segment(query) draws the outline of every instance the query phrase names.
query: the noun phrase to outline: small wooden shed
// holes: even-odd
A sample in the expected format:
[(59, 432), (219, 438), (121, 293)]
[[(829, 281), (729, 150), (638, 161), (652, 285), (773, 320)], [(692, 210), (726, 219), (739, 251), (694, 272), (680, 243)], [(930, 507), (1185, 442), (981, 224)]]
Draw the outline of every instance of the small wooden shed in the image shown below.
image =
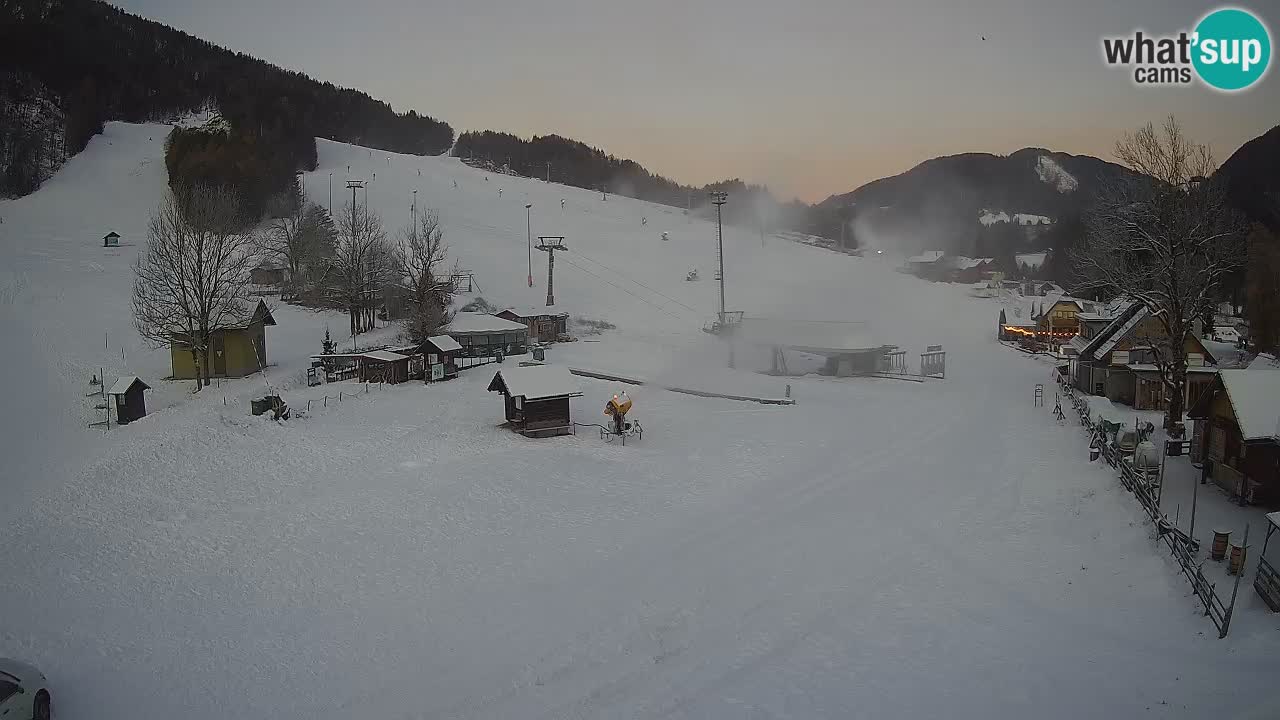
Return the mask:
[(257, 285), (263, 285), (278, 286), (284, 284), (288, 276), (287, 269), (273, 262), (264, 261), (250, 270), (250, 282)]
[(360, 380), (367, 382), (382, 382), (390, 384), (396, 384), (406, 381), (409, 376), (409, 364), (410, 356), (385, 350), (363, 352), (360, 357)]
[(505, 400), (505, 414), (508, 425), (527, 437), (546, 437), (571, 433), (573, 429), (569, 398), (582, 396), (575, 379), (565, 367), (542, 365), (510, 368), (497, 372), (488, 387), (489, 391), (503, 393)]
[(103, 247), (118, 247), (119, 245), (120, 235), (113, 230), (103, 237)]
[(113, 398), (118, 422), (121, 426), (132, 421), (146, 416), (144, 392), (151, 388), (136, 376), (119, 377), (107, 394)]
[(417, 353), (426, 357), (426, 379), (430, 381), (457, 378), (459, 371), (456, 360), (462, 351), (461, 345), (453, 338), (447, 335), (428, 337), (417, 349)]

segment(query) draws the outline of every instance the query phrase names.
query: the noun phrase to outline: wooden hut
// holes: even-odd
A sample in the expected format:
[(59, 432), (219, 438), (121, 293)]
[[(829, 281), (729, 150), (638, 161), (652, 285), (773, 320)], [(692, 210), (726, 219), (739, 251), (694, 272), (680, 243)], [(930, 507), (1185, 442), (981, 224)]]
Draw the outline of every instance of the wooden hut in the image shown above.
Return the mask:
[(121, 426), (146, 415), (144, 391), (151, 388), (136, 376), (125, 376), (118, 379), (107, 393), (113, 398), (117, 416), (117, 421)]
[(103, 237), (103, 247), (118, 247), (119, 245), (120, 235), (113, 230)]
[(443, 380), (457, 378), (459, 370), (456, 361), (462, 350), (462, 346), (453, 338), (447, 335), (428, 337), (415, 351), (426, 358), (426, 371), (428, 380)]
[[(267, 357), (265, 327), (277, 325), (265, 302), (259, 301), (256, 307), (243, 324), (237, 327), (214, 331), (210, 337), (209, 360), (212, 367), (208, 369), (211, 377), (243, 377), (257, 372), (267, 365)], [(176, 334), (170, 343), (173, 379), (195, 379), (196, 369), (187, 338)]]
[(475, 312), (458, 312), (444, 331), (461, 345), (461, 354), (470, 357), (491, 357), (499, 352), (507, 356), (528, 353), (528, 327), (524, 324), (487, 314)]
[(573, 377), (565, 367), (544, 365), (504, 369), (496, 373), (488, 387), (489, 391), (503, 393), (505, 400), (505, 412), (507, 424), (521, 434), (531, 437), (545, 437), (572, 433), (573, 429), (570, 410), (570, 398), (582, 396)]
[(560, 337), (568, 334), (567, 324), (569, 316), (568, 312), (556, 313), (534, 308), (509, 308), (496, 314), (497, 317), (523, 324), (527, 327), (529, 340), (533, 342), (556, 342)]
[(409, 377), (409, 366), (410, 356), (385, 350), (363, 352), (359, 354), (360, 380), (366, 382), (381, 382), (391, 384), (396, 384), (406, 381)]
[(1221, 370), (1190, 408), (1188, 415), (1195, 421), (1193, 437), (1193, 456), (1203, 459), (1202, 480), (1211, 480), (1234, 495), (1260, 504), (1273, 505), (1280, 503), (1280, 359), (1268, 354), (1260, 354), (1244, 369)]
[(284, 284), (288, 277), (287, 269), (281, 265), (270, 261), (264, 261), (250, 270), (250, 282), (257, 285), (279, 286)]

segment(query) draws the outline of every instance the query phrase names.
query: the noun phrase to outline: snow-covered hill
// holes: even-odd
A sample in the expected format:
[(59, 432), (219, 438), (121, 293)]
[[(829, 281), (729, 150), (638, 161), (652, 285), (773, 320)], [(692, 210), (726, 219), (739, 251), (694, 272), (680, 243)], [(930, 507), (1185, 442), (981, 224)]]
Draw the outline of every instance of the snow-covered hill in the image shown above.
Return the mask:
[[(767, 406), (675, 394), (650, 385), (630, 389), (645, 436), (624, 446), (603, 443), (590, 426), (573, 436), (531, 441), (501, 429), (501, 400), (487, 391), (491, 365), (440, 385), (407, 384), (365, 393), (354, 383), (305, 388), (299, 372), (338, 317), (279, 306), (269, 335), (270, 377), (300, 414), (285, 425), (250, 416), (244, 401), (261, 390), (261, 377), (226, 382), (192, 399), (182, 384), (166, 382), (167, 354), (143, 347), (129, 325), (130, 266), (163, 189), (162, 126), (111, 125), (35, 195), (0, 205), (0, 326), (8, 343), (0, 491), (0, 654), (36, 662), (50, 678), (58, 718), (619, 717), (1082, 717), (1266, 715), (1279, 623), (1245, 587), (1229, 639), (1216, 641), (1174, 568), (1158, 552), (1135, 504), (1109, 473), (1087, 462), (1085, 437), (1031, 402), (1033, 385), (1048, 382), (1050, 367), (995, 343), (996, 303), (892, 271), (891, 264), (726, 229), (727, 305), (755, 317), (829, 321), (838, 332), (917, 350), (938, 342), (947, 349), (947, 380), (929, 383), (750, 374), (756, 353), (740, 347), (735, 371), (727, 370), (728, 349), (700, 328), (716, 311), (714, 226), (660, 206), (520, 178), (486, 175), (451, 158), (414, 158), (321, 141), (319, 169), (303, 178), (312, 199), (341, 208), (347, 177), (372, 179), (367, 198), (391, 229), (408, 221), (411, 202), (439, 210), (451, 250), (496, 305), (537, 305), (544, 301), (546, 257), (533, 257), (534, 288), (527, 287), (526, 217), (534, 235), (564, 235), (570, 250), (556, 258), (556, 309), (616, 324), (617, 330), (550, 349), (549, 362), (638, 374), (667, 383), (772, 395), (792, 390), (795, 406)], [(101, 366), (109, 375), (136, 371), (154, 387), (148, 418), (108, 433), (88, 429), (87, 377)], [(574, 419), (594, 424), (617, 385), (583, 378)], [(122, 248), (104, 250), (99, 239), (110, 228), (125, 236)], [(705, 280), (683, 280), (694, 266)]]

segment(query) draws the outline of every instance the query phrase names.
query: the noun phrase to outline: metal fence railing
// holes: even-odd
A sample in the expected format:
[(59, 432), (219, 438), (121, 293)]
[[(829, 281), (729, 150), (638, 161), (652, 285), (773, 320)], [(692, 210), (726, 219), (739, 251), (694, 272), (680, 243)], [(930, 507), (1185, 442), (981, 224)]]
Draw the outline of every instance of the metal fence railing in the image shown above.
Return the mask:
[(1203, 560), (1196, 559), (1201, 545), (1192, 535), (1178, 528), (1176, 519), (1172, 520), (1160, 509), (1160, 489), (1163, 482), (1163, 463), (1157, 471), (1136, 465), (1133, 455), (1122, 450), (1116, 440), (1116, 426), (1101, 419), (1094, 421), (1086, 397), (1076, 393), (1070, 384), (1059, 379), (1060, 391), (1069, 397), (1083, 427), (1089, 432), (1091, 459), (1100, 456), (1115, 470), (1122, 484), (1137, 500), (1156, 529), (1157, 539), (1164, 542), (1203, 605), (1205, 614), (1211, 619), (1222, 638), (1228, 634), (1241, 576), (1245, 574), (1245, 557), (1248, 547), (1249, 528), (1246, 524), (1239, 565), (1228, 601), (1224, 602), (1217, 592), (1215, 583), (1209, 580), (1203, 572)]

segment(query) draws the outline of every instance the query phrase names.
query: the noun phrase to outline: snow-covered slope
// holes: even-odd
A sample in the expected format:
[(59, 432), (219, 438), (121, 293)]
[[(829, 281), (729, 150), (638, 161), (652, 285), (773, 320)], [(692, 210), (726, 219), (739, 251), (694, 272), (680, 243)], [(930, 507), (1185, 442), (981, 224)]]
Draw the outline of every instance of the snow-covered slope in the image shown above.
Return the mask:
[(1051, 157), (1047, 155), (1040, 155), (1037, 160), (1036, 171), (1040, 180), (1055, 187), (1059, 193), (1073, 192), (1079, 188), (1079, 181), (1064, 169)]
[[(4, 280), (0, 322), (12, 342), (8, 392), (31, 409), (6, 414), (0, 536), (0, 654), (33, 660), (50, 677), (59, 718), (619, 717), (996, 717), (1237, 716), (1266, 710), (1279, 623), (1245, 587), (1230, 638), (1219, 642), (1115, 478), (1087, 460), (1085, 436), (1031, 403), (1032, 386), (1049, 382), (1049, 367), (993, 341), (997, 303), (893, 272), (892, 264), (726, 230), (727, 305), (755, 317), (837, 321), (839, 332), (917, 350), (938, 342), (948, 350), (945, 382), (772, 378), (747, 372), (759, 353), (741, 346), (729, 372), (727, 348), (699, 329), (716, 311), (714, 227), (669, 208), (525, 179), (483, 174), (451, 158), (411, 158), (321, 141), (319, 169), (303, 178), (312, 198), (341, 207), (346, 176), (374, 178), (367, 198), (392, 229), (408, 220), (415, 188), (420, 208), (438, 208), (453, 252), (495, 304), (536, 305), (545, 298), (545, 256), (534, 256), (535, 288), (527, 288), (526, 203), (532, 203), (532, 234), (564, 235), (570, 249), (556, 258), (556, 309), (617, 324), (617, 330), (549, 350), (549, 362), (640, 374), (662, 384), (795, 397), (797, 405), (774, 407), (674, 394), (650, 385), (628, 388), (646, 433), (625, 447), (602, 442), (592, 427), (566, 437), (531, 441), (503, 430), (501, 399), (486, 390), (491, 366), (439, 385), (408, 384), (365, 393), (354, 383), (307, 388), (296, 381), (305, 356), (317, 350), (328, 316), (279, 307), (268, 339), (274, 378), (300, 416), (283, 425), (250, 416), (243, 401), (261, 387), (259, 377), (226, 383), (194, 400), (164, 380), (166, 355), (143, 348), (128, 328), (129, 265), (163, 187), (160, 126), (113, 125), (38, 194), (0, 206)], [(109, 434), (84, 428), (84, 379), (101, 363), (112, 375), (129, 369), (157, 387), (158, 412)], [(594, 424), (617, 385), (583, 378), (574, 420)], [(111, 227), (135, 245), (105, 252), (97, 239)], [(704, 281), (683, 280), (697, 266)]]

